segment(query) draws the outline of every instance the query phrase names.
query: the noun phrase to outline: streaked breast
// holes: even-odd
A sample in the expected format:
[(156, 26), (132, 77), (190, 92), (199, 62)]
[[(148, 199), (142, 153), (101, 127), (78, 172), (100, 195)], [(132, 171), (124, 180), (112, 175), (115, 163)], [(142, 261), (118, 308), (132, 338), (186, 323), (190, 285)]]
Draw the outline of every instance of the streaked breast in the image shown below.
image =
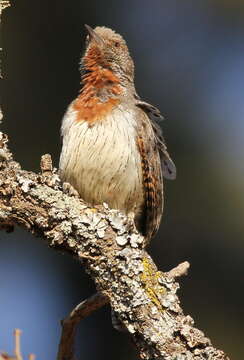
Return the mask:
[(77, 112), (73, 110), (71, 105), (64, 118), (62, 127), (63, 145), (60, 161), (60, 168), (62, 180), (72, 184), (76, 189), (84, 200), (92, 204), (108, 203), (111, 208), (119, 209), (127, 213), (141, 207), (143, 203), (143, 193), (141, 163), (140, 155), (136, 143), (136, 126), (133, 113), (125, 110), (118, 106), (108, 115), (99, 121), (90, 126), (87, 121), (76, 121)]

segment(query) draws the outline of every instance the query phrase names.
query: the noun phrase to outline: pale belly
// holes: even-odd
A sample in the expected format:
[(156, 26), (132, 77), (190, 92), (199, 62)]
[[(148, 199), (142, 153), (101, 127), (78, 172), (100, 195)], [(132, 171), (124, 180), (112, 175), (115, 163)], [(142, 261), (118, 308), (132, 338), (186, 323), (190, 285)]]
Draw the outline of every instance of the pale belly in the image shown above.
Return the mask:
[(90, 128), (87, 122), (77, 122), (74, 120), (76, 115), (73, 111), (68, 111), (64, 119), (62, 128), (63, 140), (63, 146), (60, 161), (60, 171), (62, 180), (70, 183), (79, 193), (82, 198), (87, 202), (93, 204), (101, 204), (105, 202), (112, 208), (121, 210), (127, 213), (132, 211), (138, 213), (143, 205), (144, 200), (143, 193), (141, 162), (140, 155), (137, 146), (133, 115), (128, 112), (121, 112), (119, 109), (112, 112), (112, 116), (106, 118), (96, 123)]

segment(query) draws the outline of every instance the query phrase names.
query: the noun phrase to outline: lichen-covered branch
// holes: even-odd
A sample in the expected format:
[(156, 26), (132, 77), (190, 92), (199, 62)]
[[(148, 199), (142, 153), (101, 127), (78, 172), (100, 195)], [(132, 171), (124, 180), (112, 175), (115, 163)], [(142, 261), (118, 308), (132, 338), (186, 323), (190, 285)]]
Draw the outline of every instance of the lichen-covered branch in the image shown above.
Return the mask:
[(109, 209), (106, 204), (92, 208), (76, 196), (71, 196), (63, 191), (58, 174), (52, 167), (50, 156), (46, 156), (42, 158), (40, 175), (22, 170), (19, 164), (13, 160), (12, 156), (7, 147), (7, 136), (1, 133), (0, 138), (0, 227), (11, 231), (14, 225), (20, 225), (35, 235), (43, 237), (51, 248), (67, 251), (78, 258), (95, 283), (98, 291), (105, 297), (107, 297), (116, 316), (131, 335), (142, 359), (153, 359), (176, 360), (191, 359), (198, 360), (205, 359), (223, 360), (228, 358), (223, 352), (214, 348), (209, 340), (200, 330), (196, 329), (192, 318), (183, 314), (176, 292), (179, 286), (175, 279), (186, 271), (188, 264), (184, 264), (167, 273), (160, 272), (144, 248), (144, 239), (136, 230), (132, 221), (116, 210)]

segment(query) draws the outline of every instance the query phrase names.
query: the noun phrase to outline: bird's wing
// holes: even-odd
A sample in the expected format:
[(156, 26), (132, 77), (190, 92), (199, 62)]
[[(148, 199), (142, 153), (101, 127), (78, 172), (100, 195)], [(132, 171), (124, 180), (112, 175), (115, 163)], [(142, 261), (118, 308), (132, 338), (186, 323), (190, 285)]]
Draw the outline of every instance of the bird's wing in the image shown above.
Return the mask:
[(149, 118), (145, 112), (138, 110), (138, 129), (137, 143), (141, 158), (144, 192), (144, 196), (145, 200), (141, 215), (138, 220), (138, 226), (148, 241), (155, 235), (159, 227), (163, 211), (163, 186), (160, 156), (157, 144), (157, 139)]
[(159, 110), (154, 106), (148, 103), (141, 100), (137, 94), (135, 96), (136, 102), (136, 106), (140, 107), (143, 111), (144, 110), (150, 119), (152, 127), (153, 128), (156, 139), (156, 143), (160, 153), (161, 162), (162, 166), (162, 173), (164, 177), (168, 179), (173, 180), (176, 178), (176, 167), (169, 154), (167, 150), (167, 147), (164, 139), (163, 136), (161, 128), (157, 122), (154, 118), (156, 117), (157, 118), (164, 119)]

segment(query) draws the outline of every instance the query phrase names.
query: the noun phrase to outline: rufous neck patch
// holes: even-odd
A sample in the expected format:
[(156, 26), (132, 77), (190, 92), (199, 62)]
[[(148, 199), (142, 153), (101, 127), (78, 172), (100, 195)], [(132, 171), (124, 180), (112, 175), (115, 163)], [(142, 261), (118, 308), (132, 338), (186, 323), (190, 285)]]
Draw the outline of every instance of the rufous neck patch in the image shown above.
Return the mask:
[(101, 54), (97, 48), (91, 48), (83, 60), (86, 71), (86, 73), (83, 77), (83, 81), (84, 85), (80, 94), (73, 104), (74, 108), (78, 112), (77, 121), (86, 121), (92, 124), (106, 116), (106, 114), (110, 112), (114, 106), (118, 104), (120, 101), (118, 96), (122, 93), (122, 89), (120, 85), (120, 80), (102, 61)]

